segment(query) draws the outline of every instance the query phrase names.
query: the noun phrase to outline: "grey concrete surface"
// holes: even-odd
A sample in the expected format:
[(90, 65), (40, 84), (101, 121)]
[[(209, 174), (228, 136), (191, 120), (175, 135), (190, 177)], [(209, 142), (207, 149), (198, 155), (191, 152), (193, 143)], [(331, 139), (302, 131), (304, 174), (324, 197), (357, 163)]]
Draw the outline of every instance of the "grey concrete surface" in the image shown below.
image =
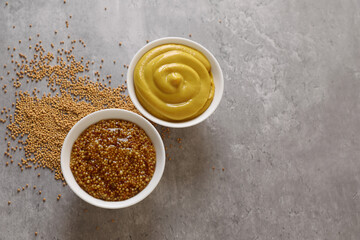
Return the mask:
[[(215, 55), (223, 69), (225, 80), (224, 97), (217, 111), (206, 121), (192, 128), (172, 130), (166, 144), (175, 144), (177, 137), (181, 137), (183, 149), (175, 147), (168, 151), (173, 160), (167, 162), (163, 178), (153, 193), (141, 203), (127, 209), (105, 210), (91, 206), (74, 195), (69, 188), (54, 180), (49, 170), (25, 170), (22, 174), (17, 166), (5, 167), (5, 158), (0, 156), (0, 239), (250, 239), (254, 240), (273, 239), (360, 239), (360, 2), (356, 0), (294, 0), (190, 1), (122, 1), (68, 0), (66, 4), (59, 0), (8, 0), (8, 7), (0, 0), (0, 76), (6, 76), (1, 85), (10, 83), (3, 65), (11, 66), (7, 46), (15, 46), (21, 51), (27, 52), (27, 39), (39, 33), (44, 46), (64, 40), (69, 33), (72, 39), (83, 39), (88, 47), (78, 49), (76, 55), (99, 62), (104, 57), (102, 73), (113, 74), (113, 85), (125, 83), (120, 73), (126, 73), (121, 64), (128, 64), (135, 52), (148, 41), (167, 36), (189, 37), (205, 46)], [(13, 89), (9, 86), (7, 94), (0, 91), (0, 107), (10, 107), (15, 98)], [(30, 189), (17, 194), (16, 189), (26, 184), (35, 185), (44, 192), (40, 196)], [(35, 86), (43, 92), (50, 92), (44, 83), (22, 85), (21, 90), (32, 90)], [(5, 125), (0, 125), (0, 152), (5, 150)], [(58, 203), (55, 198), (60, 192), (63, 197)], [(69, 20), (69, 28), (65, 27), (65, 20)], [(41, 178), (36, 178), (37, 172), (41, 172)], [(46, 204), (41, 201), (43, 197), (47, 198)], [(118, 41), (124, 42), (120, 49)], [(114, 59), (120, 64), (111, 64)]]

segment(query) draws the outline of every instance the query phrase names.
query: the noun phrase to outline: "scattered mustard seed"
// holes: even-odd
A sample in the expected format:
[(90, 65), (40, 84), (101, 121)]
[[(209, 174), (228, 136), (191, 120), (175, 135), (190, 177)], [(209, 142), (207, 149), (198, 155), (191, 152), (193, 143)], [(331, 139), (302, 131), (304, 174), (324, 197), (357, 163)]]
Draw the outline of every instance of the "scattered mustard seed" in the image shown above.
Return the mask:
[[(24, 147), (25, 157), (21, 162), (20, 168), (29, 168), (33, 165), (35, 169), (40, 168), (48, 168), (56, 173), (54, 178), (64, 180), (61, 173), (60, 162), (60, 151), (58, 146), (61, 145), (67, 133), (71, 128), (80, 118), (92, 112), (105, 108), (119, 108), (124, 109), (138, 113), (128, 96), (122, 94), (127, 87), (123, 85), (116, 88), (106, 88), (104, 83), (95, 82), (90, 81), (90, 77), (78, 76), (77, 74), (87, 71), (88, 67), (81, 61), (77, 61), (70, 51), (63, 50), (60, 52), (66, 56), (65, 61), (61, 57), (45, 51), (41, 45), (35, 44), (33, 59), (20, 56), (26, 62), (16, 63), (19, 69), (14, 69), (19, 80), (24, 79), (27, 83), (46, 80), (50, 89), (59, 89), (62, 95), (46, 96), (42, 98), (38, 98), (35, 91), (34, 96), (25, 91), (23, 92), (19, 91), (16, 101), (16, 108), (19, 113), (15, 114), (8, 126), (9, 132), (5, 132), (6, 135), (14, 139), (23, 137), (27, 133), (27, 141), (21, 142)], [(46, 149), (42, 148), (44, 140), (49, 143)], [(86, 98), (87, 102), (77, 100)], [(64, 126), (61, 130), (56, 126)], [(18, 80), (12, 79), (17, 85)], [(84, 41), (79, 41), (84, 45)], [(11, 156), (8, 152), (6, 156)], [(66, 186), (65, 181), (62, 186)], [(39, 37), (40, 33), (35, 36)], [(75, 49), (73, 45), (71, 49)]]

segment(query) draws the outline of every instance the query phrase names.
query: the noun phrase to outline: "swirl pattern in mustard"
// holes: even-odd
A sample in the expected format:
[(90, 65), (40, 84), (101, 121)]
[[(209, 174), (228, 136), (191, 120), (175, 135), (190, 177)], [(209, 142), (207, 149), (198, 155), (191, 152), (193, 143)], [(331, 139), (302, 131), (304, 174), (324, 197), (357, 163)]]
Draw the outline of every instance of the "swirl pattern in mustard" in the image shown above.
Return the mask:
[(190, 120), (202, 114), (208, 108), (212, 101), (214, 96), (214, 85), (210, 63), (204, 55), (195, 49), (179, 44), (166, 44), (154, 48), (145, 53), (138, 62), (134, 71), (134, 83), (136, 95), (142, 106), (150, 113), (156, 117), (164, 120), (177, 122)]

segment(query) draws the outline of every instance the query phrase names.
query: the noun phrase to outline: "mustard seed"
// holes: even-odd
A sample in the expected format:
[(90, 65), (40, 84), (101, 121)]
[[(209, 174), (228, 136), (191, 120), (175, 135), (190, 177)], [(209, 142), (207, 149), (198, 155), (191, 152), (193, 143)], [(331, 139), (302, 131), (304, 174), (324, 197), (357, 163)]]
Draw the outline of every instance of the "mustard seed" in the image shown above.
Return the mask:
[[(19, 91), (16, 101), (16, 112), (10, 123), (7, 126), (10, 132), (5, 132), (6, 135), (14, 139), (18, 137), (22, 137), (27, 133), (27, 142), (18, 142), (24, 146), (25, 157), (19, 167), (23, 170), (24, 167), (29, 168), (33, 165), (35, 169), (40, 168), (48, 168), (55, 173), (55, 179), (64, 180), (61, 172), (60, 163), (60, 157), (61, 145), (66, 135), (72, 126), (85, 115), (104, 108), (120, 108), (139, 113), (128, 96), (122, 94), (125, 90), (125, 86), (120, 86), (116, 88), (105, 88), (105, 84), (98, 82), (93, 83), (87, 78), (76, 75), (85, 71), (88, 67), (83, 65), (83, 61), (77, 61), (70, 51), (62, 51), (67, 55), (67, 59), (63, 60), (60, 56), (56, 57), (50, 52), (46, 52), (41, 45), (36, 44), (35, 48), (35, 52), (32, 59), (26, 59), (24, 54), (19, 56), (26, 62), (16, 63), (20, 67), (20, 70), (15, 69), (18, 80), (24, 79), (27, 83), (32, 82), (47, 81), (49, 87), (54, 90), (56, 85), (62, 95), (46, 96), (39, 98), (35, 94), (40, 92), (36, 90), (33, 97), (30, 93)], [(19, 81), (14, 79), (15, 86), (17, 86)], [(87, 102), (76, 100), (86, 98)], [(4, 156), (11, 156), (8, 152)], [(6, 122), (4, 118), (0, 122)], [(46, 142), (46, 148), (44, 148), (44, 142)], [(35, 36), (40, 37), (40, 33)], [(66, 186), (65, 181), (62, 186)], [(91, 64), (95, 64), (92, 60)], [(60, 128), (57, 126), (65, 126)]]

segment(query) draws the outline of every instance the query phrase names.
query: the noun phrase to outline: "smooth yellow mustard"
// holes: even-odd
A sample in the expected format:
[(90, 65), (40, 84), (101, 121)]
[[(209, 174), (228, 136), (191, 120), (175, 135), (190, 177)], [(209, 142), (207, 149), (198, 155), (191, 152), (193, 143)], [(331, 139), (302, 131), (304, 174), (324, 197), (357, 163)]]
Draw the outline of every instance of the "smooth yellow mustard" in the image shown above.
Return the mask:
[(163, 120), (176, 122), (190, 120), (200, 115), (208, 108), (212, 101), (214, 96), (214, 86), (210, 63), (204, 55), (195, 49), (183, 45), (175, 44), (167, 44), (153, 48), (141, 57), (136, 66), (134, 72), (134, 83), (136, 95), (140, 103), (149, 113)]

